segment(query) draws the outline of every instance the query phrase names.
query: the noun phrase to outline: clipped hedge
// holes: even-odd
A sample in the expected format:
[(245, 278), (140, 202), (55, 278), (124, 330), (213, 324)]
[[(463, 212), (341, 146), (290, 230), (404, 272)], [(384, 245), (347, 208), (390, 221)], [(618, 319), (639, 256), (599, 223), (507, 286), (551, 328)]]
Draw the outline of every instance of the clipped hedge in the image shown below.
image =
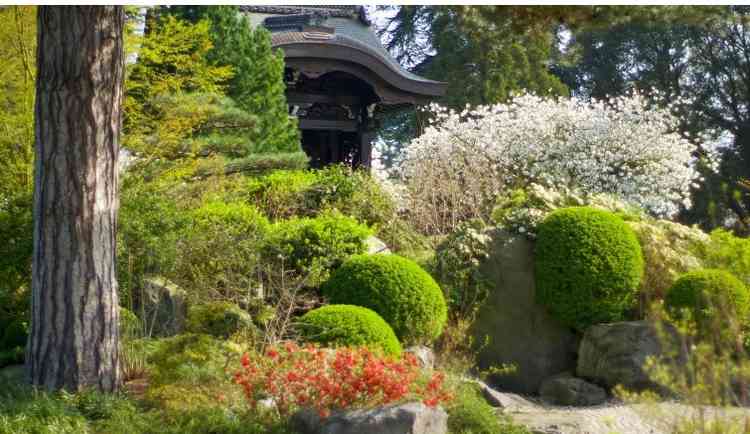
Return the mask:
[(278, 261), (278, 258), (284, 258), (285, 269), (294, 271), (302, 275), (310, 275), (309, 284), (314, 286), (328, 278), (330, 271), (338, 267), (349, 257), (366, 251), (366, 240), (371, 234), (370, 229), (352, 218), (335, 211), (325, 213), (313, 218), (294, 218), (280, 221), (274, 225), (264, 247), (264, 255), (270, 261)]
[(328, 345), (332, 344), (338, 346), (363, 346), (381, 348), (386, 354), (397, 355), (401, 354), (401, 346), (391, 327), (377, 313), (370, 309), (352, 305), (328, 305), (308, 312), (299, 319), (299, 330), (304, 339), (310, 341)]
[(580, 331), (593, 324), (623, 320), (627, 311), (633, 307), (638, 288), (643, 275), (644, 263), (640, 245), (634, 232), (621, 218), (610, 212), (587, 207), (560, 208), (549, 214), (539, 226), (535, 255), (536, 296), (539, 303), (547, 307), (551, 314), (564, 324)]
[(250, 329), (254, 327), (250, 314), (235, 304), (223, 301), (217, 301), (191, 306), (188, 311), (187, 322), (187, 330), (192, 333), (207, 334), (215, 337), (226, 338), (241, 330)]
[(335, 271), (331, 277), (321, 288), (322, 293), (334, 304), (352, 304), (369, 308), (380, 314), (392, 328), (400, 340), (405, 343), (430, 342), (440, 335), (447, 318), (447, 308), (441, 289), (429, 274), (414, 262), (397, 255), (358, 255), (351, 258)]
[(748, 322), (747, 317), (750, 312), (750, 293), (745, 285), (737, 278), (727, 271), (718, 269), (699, 269), (684, 274), (678, 278), (666, 294), (665, 301), (665, 307), (672, 316), (680, 318), (684, 308), (690, 310), (695, 320), (700, 324), (705, 326), (711, 321), (718, 318), (724, 325), (731, 316), (740, 319), (740, 323), (744, 324)]

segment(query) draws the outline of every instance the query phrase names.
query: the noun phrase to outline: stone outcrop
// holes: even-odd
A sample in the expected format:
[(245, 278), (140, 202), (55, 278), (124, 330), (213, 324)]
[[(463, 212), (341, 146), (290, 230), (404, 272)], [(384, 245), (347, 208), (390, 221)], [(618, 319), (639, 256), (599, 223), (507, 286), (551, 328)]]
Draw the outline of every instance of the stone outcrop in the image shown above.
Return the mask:
[(423, 345), (417, 345), (405, 349), (403, 352), (413, 354), (416, 358), (419, 364), (422, 369), (432, 370), (435, 365), (435, 355), (432, 349)]
[(157, 336), (171, 336), (185, 331), (187, 311), (186, 296), (185, 291), (173, 283), (161, 277), (153, 277), (145, 280), (144, 291), (143, 309), (145, 314), (144, 319), (148, 333)]
[(611, 388), (619, 384), (630, 390), (659, 389), (649, 378), (643, 367), (648, 357), (662, 355), (663, 341), (665, 336), (676, 337), (673, 329), (666, 330), (661, 340), (659, 333), (653, 325), (645, 321), (632, 321), (594, 325), (587, 329), (582, 340), (579, 351), (576, 375), (606, 387)]
[(534, 255), (534, 243), (525, 237), (494, 230), (492, 234), (493, 239), (489, 257), (482, 264), (480, 270), (492, 285), (488, 298), (479, 311), (472, 333), (476, 342), (484, 343), (487, 335), (490, 342), (479, 351), (478, 358), (480, 370), (504, 364), (514, 364), (515, 372), (508, 375), (495, 375), (490, 377), (490, 383), (504, 390), (525, 394), (537, 394), (542, 380), (556, 374), (575, 369), (576, 338), (572, 332), (552, 318), (535, 300)]
[(561, 374), (547, 379), (542, 382), (539, 393), (542, 400), (546, 403), (561, 406), (592, 406), (601, 404), (605, 402), (607, 398), (607, 393), (603, 388), (579, 378), (574, 377), (569, 374)]
[(421, 403), (412, 402), (404, 404), (381, 407), (370, 410), (358, 410), (335, 413), (322, 420), (315, 411), (309, 409), (298, 412), (292, 418), (292, 427), (302, 434), (447, 434), (447, 413), (440, 408), (428, 407)]
[(387, 245), (383, 241), (378, 238), (374, 236), (369, 236), (365, 241), (366, 246), (368, 254), (389, 254), (392, 252)]

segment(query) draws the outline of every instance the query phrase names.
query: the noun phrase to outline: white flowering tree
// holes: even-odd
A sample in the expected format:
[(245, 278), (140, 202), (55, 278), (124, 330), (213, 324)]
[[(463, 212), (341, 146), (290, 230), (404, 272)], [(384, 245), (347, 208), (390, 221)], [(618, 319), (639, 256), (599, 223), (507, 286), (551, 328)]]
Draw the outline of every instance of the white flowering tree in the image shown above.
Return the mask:
[(584, 194), (612, 194), (657, 216), (673, 216), (682, 206), (690, 206), (690, 189), (699, 176), (694, 166), (696, 145), (677, 132), (678, 119), (667, 109), (650, 104), (639, 94), (602, 101), (585, 101), (577, 99), (547, 99), (528, 94), (516, 97), (507, 103), (480, 107), (459, 113), (434, 105), (435, 119), (422, 135), (411, 143), (398, 167), (408, 192), (409, 207), (426, 232), (445, 233), (467, 218), (488, 216), (496, 196), (501, 192), (535, 183), (554, 188), (574, 189)]

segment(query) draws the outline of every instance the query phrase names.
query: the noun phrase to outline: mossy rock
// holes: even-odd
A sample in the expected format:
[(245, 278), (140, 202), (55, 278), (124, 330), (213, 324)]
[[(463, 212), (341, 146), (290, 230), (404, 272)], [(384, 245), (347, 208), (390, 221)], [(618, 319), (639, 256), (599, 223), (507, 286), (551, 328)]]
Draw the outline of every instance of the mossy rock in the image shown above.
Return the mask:
[(255, 328), (250, 314), (237, 305), (229, 302), (219, 301), (191, 306), (188, 311), (187, 326), (187, 330), (192, 333), (201, 333), (210, 335), (215, 337), (226, 338), (243, 329), (247, 330)]
[(535, 253), (535, 275), (537, 300), (549, 310), (551, 314), (565, 325), (581, 331), (593, 324), (620, 321), (626, 318), (626, 312), (634, 306), (637, 292), (643, 275), (644, 263), (640, 246), (634, 231), (616, 214), (598, 209), (586, 207), (560, 208), (553, 212), (539, 225)]
[(326, 345), (345, 346), (366, 346), (372, 348), (378, 348), (391, 355), (399, 355), (401, 351), (401, 346), (391, 327), (373, 310), (359, 306), (349, 305), (328, 305), (308, 312), (300, 318), (299, 329), (300, 333), (306, 340)]
[(415, 262), (397, 255), (387, 254), (385, 255), (358, 255), (351, 258), (335, 271), (331, 277), (321, 288), (322, 293), (332, 304), (350, 304), (366, 307), (378, 313), (392, 328), (402, 343), (429, 343), (439, 336), (447, 319), (447, 307), (441, 289), (431, 276)]

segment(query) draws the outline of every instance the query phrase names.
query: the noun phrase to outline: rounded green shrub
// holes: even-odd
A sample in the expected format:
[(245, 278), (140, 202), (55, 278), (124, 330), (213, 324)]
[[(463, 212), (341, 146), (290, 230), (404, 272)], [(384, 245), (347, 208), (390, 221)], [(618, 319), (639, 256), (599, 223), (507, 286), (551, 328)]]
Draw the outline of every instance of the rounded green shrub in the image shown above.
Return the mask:
[(250, 314), (235, 304), (229, 302), (219, 301), (212, 302), (191, 306), (188, 311), (187, 324), (187, 330), (192, 333), (207, 334), (212, 336), (226, 338), (239, 331), (245, 329), (250, 329), (254, 326)]
[(3, 332), (0, 341), (0, 350), (7, 350), (19, 347), (25, 347), (28, 335), (28, 326), (27, 321), (20, 319), (15, 319)]
[(308, 312), (300, 318), (299, 331), (306, 340), (323, 344), (331, 344), (339, 346), (359, 346), (376, 347), (382, 349), (386, 354), (397, 355), (401, 353), (401, 346), (393, 330), (377, 313), (370, 309), (352, 305), (328, 305)]
[(670, 288), (665, 297), (665, 307), (669, 313), (675, 317), (680, 317), (683, 309), (690, 310), (695, 320), (700, 324), (704, 324), (720, 314), (723, 322), (728, 317), (733, 315), (743, 323), (747, 323), (747, 316), (750, 311), (750, 293), (745, 285), (737, 278), (727, 271), (718, 269), (699, 269), (681, 275)]
[(366, 307), (375, 311), (391, 326), (401, 342), (408, 343), (430, 342), (439, 336), (447, 319), (447, 308), (441, 289), (429, 274), (413, 261), (397, 255), (358, 255), (352, 257), (333, 273), (331, 277), (321, 288), (322, 293), (334, 304), (351, 304)]
[(549, 214), (538, 227), (535, 260), (536, 295), (538, 302), (546, 307), (550, 313), (564, 324), (581, 331), (593, 324), (623, 320), (628, 309), (634, 306), (636, 293), (643, 275), (644, 263), (640, 246), (633, 230), (618, 216), (610, 212), (587, 207), (560, 208)]

